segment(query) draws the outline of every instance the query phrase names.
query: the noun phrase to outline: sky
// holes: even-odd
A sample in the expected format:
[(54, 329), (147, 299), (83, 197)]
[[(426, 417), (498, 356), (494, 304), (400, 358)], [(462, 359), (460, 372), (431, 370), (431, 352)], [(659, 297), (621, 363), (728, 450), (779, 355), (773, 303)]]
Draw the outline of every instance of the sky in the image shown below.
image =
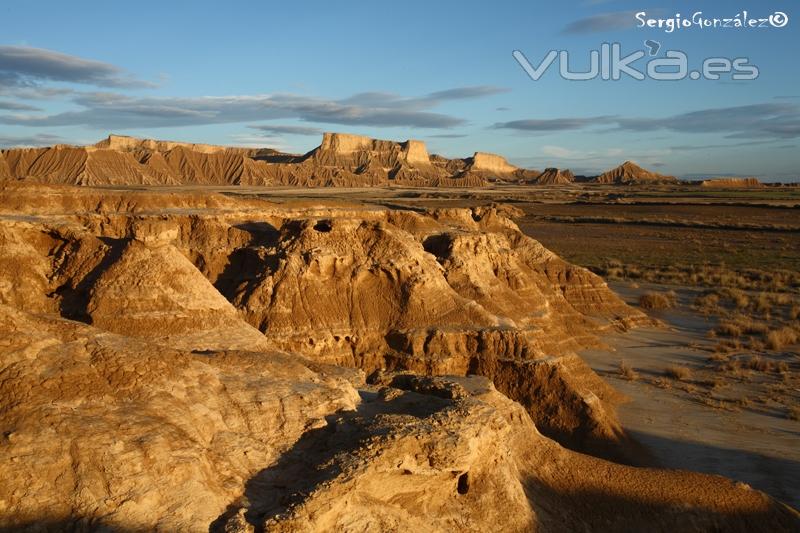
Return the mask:
[[(630, 159), (659, 172), (688, 178), (720, 175), (758, 176), (775, 182), (800, 180), (800, 61), (800, 11), (794, 1), (661, 1), (563, 0), (559, 2), (520, 1), (286, 2), (250, 1), (82, 2), (4, 0), (0, 5), (0, 147), (94, 143), (110, 133), (209, 144), (264, 146), (302, 154), (318, 145), (323, 131), (347, 132), (394, 140), (422, 139), (431, 153), (465, 158), (477, 150), (498, 153), (517, 165), (531, 168), (560, 167), (590, 176)], [(630, 65), (644, 72), (648, 62), (679, 50), (688, 58), (688, 71), (700, 70), (707, 57), (758, 67), (758, 78), (733, 80), (731, 71), (718, 74), (719, 79), (637, 80), (624, 75), (620, 80), (568, 80), (559, 75), (560, 56), (534, 81), (511, 53), (519, 49), (534, 68), (552, 51), (565, 52), (569, 71), (588, 71), (591, 53), (605, 43), (619, 43), (621, 57), (640, 50), (647, 53)], [(773, 25), (745, 29), (640, 27), (642, 20), (689, 18), (698, 11), (708, 20), (742, 19), (745, 9), (756, 24), (779, 11), (788, 15), (788, 23), (777, 14)]]

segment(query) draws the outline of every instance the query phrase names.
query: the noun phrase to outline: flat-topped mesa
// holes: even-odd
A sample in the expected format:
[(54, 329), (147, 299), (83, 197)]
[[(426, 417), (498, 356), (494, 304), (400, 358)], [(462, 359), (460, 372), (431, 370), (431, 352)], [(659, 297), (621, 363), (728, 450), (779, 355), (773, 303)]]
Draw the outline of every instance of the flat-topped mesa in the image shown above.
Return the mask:
[(344, 155), (363, 150), (369, 150), (373, 145), (374, 139), (366, 136), (328, 132), (323, 133), (323, 139), (319, 149), (323, 151), (331, 151), (337, 154)]
[(481, 152), (475, 152), (472, 159), (470, 170), (492, 172), (507, 174), (513, 173), (519, 169), (516, 166), (509, 164), (505, 158), (496, 154)]
[(418, 140), (409, 140), (402, 142), (380, 140), (360, 135), (326, 132), (319, 148), (320, 151), (344, 156), (366, 152), (389, 152), (399, 149), (399, 158), (411, 164), (430, 164), (430, 158), (425, 143)]
[(165, 152), (179, 147), (196, 152), (209, 154), (222, 152), (231, 149), (223, 146), (158, 140), (148, 139), (142, 139), (134, 137), (111, 134), (106, 138), (100, 141), (91, 147), (86, 147), (89, 151), (93, 148), (123, 151), (145, 150), (157, 152)]
[(700, 181), (700, 187), (719, 188), (725, 188), (729, 187), (738, 188), (749, 188), (762, 187), (763, 185), (759, 179), (754, 177), (716, 177)]

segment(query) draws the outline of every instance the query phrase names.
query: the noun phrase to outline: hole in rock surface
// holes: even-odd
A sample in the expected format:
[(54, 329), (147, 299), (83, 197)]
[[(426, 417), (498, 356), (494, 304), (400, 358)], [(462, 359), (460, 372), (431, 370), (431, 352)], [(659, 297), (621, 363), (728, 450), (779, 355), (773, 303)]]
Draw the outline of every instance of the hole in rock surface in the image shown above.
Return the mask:
[(320, 220), (314, 225), (313, 229), (319, 232), (330, 232), (332, 228), (331, 220)]
[(463, 473), (458, 477), (457, 488), (457, 492), (462, 495), (467, 494), (469, 490), (469, 482), (468, 473)]

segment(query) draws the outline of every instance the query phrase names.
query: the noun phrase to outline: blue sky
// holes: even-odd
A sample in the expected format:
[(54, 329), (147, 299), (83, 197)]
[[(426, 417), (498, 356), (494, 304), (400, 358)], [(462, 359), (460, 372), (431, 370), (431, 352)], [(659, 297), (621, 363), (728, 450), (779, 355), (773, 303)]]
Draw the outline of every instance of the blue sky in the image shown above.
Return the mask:
[[(180, 2), (46, 2), (5, 0), (0, 6), (0, 146), (94, 142), (110, 133), (218, 144), (267, 146), (302, 153), (318, 145), (321, 131), (344, 131), (397, 140), (425, 139), (431, 152), (463, 157), (477, 150), (500, 153), (516, 164), (536, 168), (556, 166), (591, 174), (630, 159), (664, 173), (681, 176), (750, 175), (789, 181), (800, 177), (800, 70), (793, 54), (800, 47), (799, 12), (792, 1), (707, 1), (681, 2), (586, 0), (554, 2), (415, 2)], [(707, 57), (746, 58), (760, 70), (756, 80), (679, 80), (567, 81), (558, 76), (556, 63), (537, 82), (530, 79), (510, 54), (518, 48), (536, 65), (550, 50), (568, 50), (575, 70), (588, 68), (589, 54), (604, 42), (621, 44), (623, 55), (643, 49), (646, 38), (658, 41), (662, 50), (685, 51), (692, 71)], [(701, 12), (708, 18), (734, 18), (744, 10), (757, 19), (782, 10), (790, 19), (783, 28), (665, 30), (637, 28), (636, 11), (656, 19)], [(643, 71), (646, 58), (634, 64)]]

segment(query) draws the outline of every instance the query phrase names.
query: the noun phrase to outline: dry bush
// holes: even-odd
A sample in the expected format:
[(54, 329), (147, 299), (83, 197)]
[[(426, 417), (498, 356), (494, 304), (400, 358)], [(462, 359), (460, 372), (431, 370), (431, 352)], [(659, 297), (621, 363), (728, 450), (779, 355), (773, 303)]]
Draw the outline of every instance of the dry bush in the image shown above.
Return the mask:
[(740, 361), (735, 359), (731, 359), (719, 368), (724, 373), (734, 377), (742, 377), (746, 376), (746, 371), (744, 370)]
[(734, 288), (727, 291), (728, 296), (732, 301), (733, 305), (738, 309), (744, 309), (748, 307), (750, 303), (749, 296), (741, 290)]
[(720, 400), (703, 396), (702, 396), (697, 399), (703, 404), (716, 409), (726, 409), (725, 403)]
[(697, 297), (694, 302), (693, 306), (697, 311), (707, 315), (711, 314), (715, 314), (719, 313), (720, 295), (714, 292), (711, 292)]
[(707, 379), (700, 382), (699, 384), (708, 388), (715, 391), (725, 387), (726, 385), (725, 381), (721, 377), (716, 377), (712, 379)]
[(725, 341), (721, 341), (716, 344), (714, 348), (714, 352), (721, 354), (728, 354), (733, 351), (731, 346), (729, 342)]
[(663, 378), (656, 378), (656, 379), (652, 381), (652, 384), (659, 388), (664, 389), (670, 389), (672, 385), (671, 384), (670, 382)]
[(720, 353), (729, 353), (738, 351), (742, 348), (740, 340), (730, 340), (726, 339), (718, 342), (714, 347), (714, 351)]
[(789, 312), (789, 316), (790, 320), (797, 320), (800, 315), (800, 305), (792, 305)]
[(720, 325), (732, 325), (739, 329), (742, 334), (764, 334), (769, 331), (769, 327), (766, 323), (754, 320), (752, 317), (740, 314), (736, 314), (732, 318), (722, 321)]
[(751, 403), (750, 399), (746, 397), (741, 397), (734, 401), (739, 406), (745, 408), (750, 407)]
[(730, 321), (726, 320), (721, 322), (716, 329), (716, 333), (730, 337), (737, 338), (741, 336), (743, 332), (741, 327), (737, 323)]
[(708, 359), (708, 361), (713, 362), (724, 362), (729, 360), (729, 355), (720, 353), (713, 353)]
[(769, 317), (771, 314), (773, 305), (769, 294), (764, 292), (760, 292), (757, 299), (755, 303), (755, 311), (765, 317)]
[(636, 381), (639, 377), (638, 373), (631, 367), (626, 364), (624, 360), (621, 360), (618, 365), (618, 371), (621, 377), (625, 379), (631, 381)]
[(757, 351), (763, 351), (766, 346), (764, 342), (757, 338), (750, 336), (747, 342), (747, 345), (750, 350)]
[(795, 420), (796, 421), (800, 420), (800, 406), (791, 406), (787, 408), (787, 410), (786, 417), (791, 420)]
[(689, 368), (684, 366), (673, 365), (665, 368), (665, 374), (669, 377), (676, 380), (681, 381), (685, 380), (691, 377), (692, 372)]
[(639, 306), (644, 309), (653, 310), (659, 310), (668, 309), (674, 307), (676, 303), (677, 297), (674, 291), (672, 291), (661, 293), (649, 291), (641, 295), (639, 299)]
[(781, 362), (777, 362), (775, 370), (780, 373), (783, 374), (787, 373), (789, 370), (789, 364), (784, 361), (779, 361)]
[(767, 372), (773, 369), (773, 362), (769, 360), (763, 358), (759, 356), (752, 356), (747, 362), (747, 367), (752, 370), (763, 372)]
[(796, 330), (788, 326), (786, 326), (779, 329), (770, 331), (767, 335), (767, 346), (772, 350), (780, 350), (789, 345), (795, 344), (798, 340), (798, 334)]

